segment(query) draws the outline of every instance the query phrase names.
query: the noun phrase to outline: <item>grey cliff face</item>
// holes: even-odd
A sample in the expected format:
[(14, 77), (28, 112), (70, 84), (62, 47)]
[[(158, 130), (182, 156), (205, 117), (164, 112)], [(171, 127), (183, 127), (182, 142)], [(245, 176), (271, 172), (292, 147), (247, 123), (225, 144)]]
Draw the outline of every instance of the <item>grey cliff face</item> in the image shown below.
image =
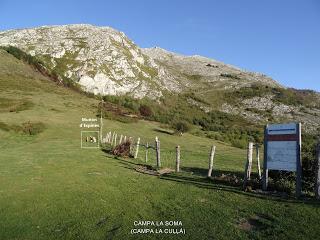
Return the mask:
[(0, 33), (0, 45), (5, 46), (11, 45), (19, 48), (45, 62), (48, 67), (80, 84), (85, 91), (105, 95), (119, 95), (128, 94), (137, 98), (148, 97), (156, 99), (162, 96), (164, 91), (177, 92), (193, 88), (209, 87), (219, 89), (231, 89), (249, 85), (255, 82), (259, 82), (274, 86), (280, 86), (274, 80), (262, 75), (243, 71), (235, 67), (210, 59), (198, 56), (184, 56), (166, 51), (160, 48), (143, 49), (134, 44), (125, 34), (109, 27), (99, 27), (83, 24), (75, 25), (47, 26), (31, 29), (11, 30)]

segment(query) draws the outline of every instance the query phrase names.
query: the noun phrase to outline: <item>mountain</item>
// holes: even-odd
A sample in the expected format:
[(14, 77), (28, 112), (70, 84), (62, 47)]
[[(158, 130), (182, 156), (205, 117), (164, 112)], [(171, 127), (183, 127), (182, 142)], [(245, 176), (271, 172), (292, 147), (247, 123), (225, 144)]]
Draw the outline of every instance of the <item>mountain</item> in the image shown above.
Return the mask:
[(263, 75), (244, 71), (232, 66), (210, 59), (198, 56), (188, 57), (168, 52), (160, 48), (141, 49), (136, 45), (123, 33), (108, 27), (101, 27), (79, 24), (80, 25), (46, 26), (32, 29), (12, 30), (0, 33), (0, 45), (5, 46), (11, 45), (17, 47), (30, 54), (37, 57), (45, 63), (47, 67), (80, 84), (84, 90), (97, 94), (110, 95), (118, 95), (129, 94), (135, 97), (141, 98), (145, 96), (156, 98), (162, 96), (165, 91), (175, 92), (202, 87), (227, 88), (237, 88), (259, 82), (273, 86), (280, 86), (277, 82)]
[(85, 91), (103, 95), (127, 95), (140, 99), (146, 97), (158, 101), (171, 95), (181, 94), (185, 96), (179, 100), (191, 107), (196, 107), (206, 113), (217, 111), (228, 114), (240, 116), (250, 122), (262, 124), (267, 122), (292, 121), (299, 121), (303, 122), (307, 131), (312, 132), (317, 131), (320, 125), (320, 96), (317, 92), (291, 89), (286, 88), (271, 78), (262, 74), (245, 71), (233, 66), (211, 59), (199, 56), (185, 56), (167, 51), (158, 47), (145, 49), (139, 47), (123, 33), (109, 27), (100, 27), (84, 24), (75, 24), (77, 25), (46, 26), (30, 29), (12, 30), (0, 32), (0, 46), (14, 46), (35, 57), (48, 71), (56, 73), (62, 79), (67, 78), (76, 83)]

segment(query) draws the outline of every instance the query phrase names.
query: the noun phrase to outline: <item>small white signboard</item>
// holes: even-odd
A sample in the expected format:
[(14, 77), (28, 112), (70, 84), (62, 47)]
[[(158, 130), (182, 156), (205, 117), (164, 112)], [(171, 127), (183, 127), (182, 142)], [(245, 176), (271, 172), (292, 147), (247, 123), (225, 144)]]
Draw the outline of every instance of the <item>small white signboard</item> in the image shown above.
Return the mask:
[(266, 136), (267, 158), (267, 168), (270, 170), (275, 170), (296, 171), (297, 167), (298, 155), (299, 154), (298, 148), (300, 145), (301, 139), (299, 127), (301, 125), (294, 123), (287, 124), (275, 124), (267, 126)]
[(302, 171), (301, 158), (301, 123), (288, 123), (286, 124), (277, 124), (267, 125), (265, 129), (264, 152), (265, 155), (264, 160), (263, 190), (267, 190), (268, 182), (268, 170), (279, 170), (296, 172), (296, 193), (299, 197), (301, 193), (301, 175)]
[(292, 171), (296, 171), (297, 153), (297, 143), (293, 141), (285, 141), (281, 142), (273, 141), (269, 141), (268, 144), (268, 149), (267, 166), (269, 170), (281, 170)]

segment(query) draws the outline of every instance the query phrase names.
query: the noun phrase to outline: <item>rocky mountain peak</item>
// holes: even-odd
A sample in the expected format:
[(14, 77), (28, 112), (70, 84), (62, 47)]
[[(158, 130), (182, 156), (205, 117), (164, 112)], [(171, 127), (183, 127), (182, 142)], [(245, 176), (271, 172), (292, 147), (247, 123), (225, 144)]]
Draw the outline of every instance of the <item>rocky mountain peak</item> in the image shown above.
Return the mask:
[(0, 46), (15, 46), (44, 62), (47, 68), (80, 84), (85, 91), (106, 95), (119, 95), (128, 94), (138, 98), (147, 97), (155, 99), (161, 97), (165, 91), (174, 92), (179, 92), (193, 88), (207, 88), (226, 89), (243, 87), (257, 82), (274, 86), (280, 86), (277, 82), (265, 76), (244, 71), (233, 66), (200, 56), (185, 56), (171, 52), (158, 47), (146, 49), (139, 48), (125, 34), (110, 27), (100, 27), (87, 24), (72, 24), (74, 25), (51, 26), (44, 26), (36, 28), (13, 30), (0, 32)]

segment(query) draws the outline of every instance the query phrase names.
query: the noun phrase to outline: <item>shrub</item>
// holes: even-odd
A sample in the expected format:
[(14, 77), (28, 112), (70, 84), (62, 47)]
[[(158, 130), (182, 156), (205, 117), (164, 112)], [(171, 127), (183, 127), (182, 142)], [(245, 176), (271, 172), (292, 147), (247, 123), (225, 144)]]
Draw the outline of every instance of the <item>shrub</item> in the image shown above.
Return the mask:
[(222, 77), (223, 77), (235, 79), (240, 80), (240, 77), (236, 76), (238, 75), (230, 74), (226, 73), (226, 74), (223, 73), (219, 75)]
[(40, 133), (44, 130), (45, 127), (43, 123), (39, 122), (37, 122), (33, 123), (29, 121), (22, 124), (22, 129), (23, 133), (30, 135), (36, 135)]
[(144, 105), (144, 104), (140, 106), (139, 109), (140, 114), (145, 117), (151, 117), (153, 114), (153, 112), (150, 106), (146, 105)]
[(234, 148), (235, 147), (239, 148), (244, 149), (246, 148), (248, 144), (248, 140), (241, 138), (243, 139), (233, 139), (231, 140), (231, 144)]
[(112, 154), (116, 156), (125, 157), (129, 157), (130, 155), (130, 148), (131, 142), (129, 141), (125, 141), (127, 142), (124, 142), (118, 145), (112, 150)]
[(172, 126), (174, 130), (178, 131), (176, 132), (184, 133), (189, 131), (190, 130), (190, 126), (187, 122), (183, 121), (176, 121), (178, 122), (174, 122)]

